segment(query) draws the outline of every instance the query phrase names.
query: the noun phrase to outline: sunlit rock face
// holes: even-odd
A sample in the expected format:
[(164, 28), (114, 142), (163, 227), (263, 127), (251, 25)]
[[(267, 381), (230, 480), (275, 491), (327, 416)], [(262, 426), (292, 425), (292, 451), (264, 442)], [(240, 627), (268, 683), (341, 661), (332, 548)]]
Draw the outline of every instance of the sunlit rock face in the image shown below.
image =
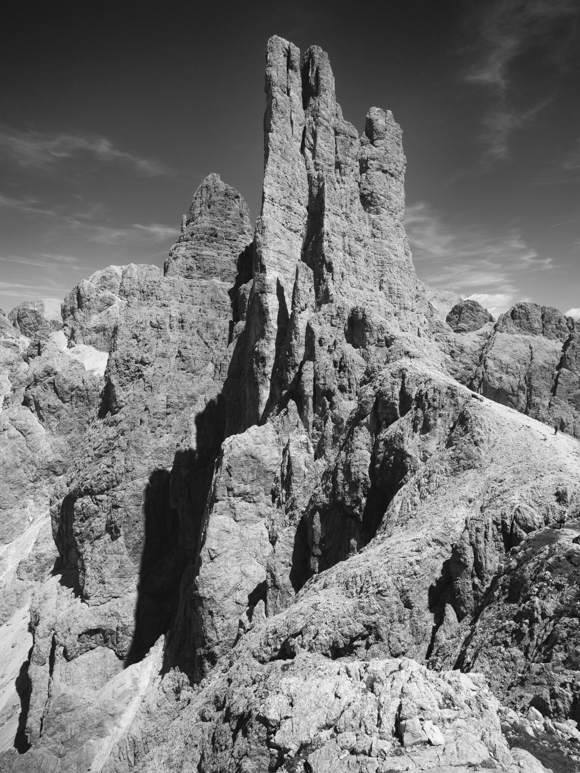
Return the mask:
[[(164, 266), (112, 266), (82, 282), (67, 296), (60, 312), (32, 303), (1, 319), (4, 410), (9, 438), (2, 532), (11, 551), (5, 564), (27, 590), (18, 597), (12, 575), (0, 652), (14, 651), (0, 728), (1, 770), (35, 772), (296, 771), (531, 771), (575, 765), (573, 740), (580, 698), (573, 605), (578, 591), (576, 536), (580, 501), (580, 452), (574, 435), (578, 368), (574, 322), (553, 310), (521, 303), (496, 322), (475, 302), (428, 290), (416, 278), (403, 225), (405, 160), (399, 128), (389, 111), (370, 108), (362, 135), (341, 116), (328, 55), (316, 46), (304, 52), (276, 36), (268, 42), (266, 68), (265, 168), (261, 211), (253, 231), (243, 197), (214, 174), (202, 181)], [(17, 512), (20, 489), (43, 514), (37, 534), (22, 529)]]
[(481, 311), (471, 313), (467, 322), (467, 305), (476, 302), (464, 301), (450, 312), (447, 321), (457, 335), (448, 343), (449, 371), (463, 383), (487, 397), (551, 425), (555, 431), (562, 431), (575, 437), (580, 437), (580, 352), (578, 322), (553, 308), (531, 303), (519, 303), (500, 317), (495, 324), (490, 324)]
[(385, 319), (391, 332), (417, 332), (423, 325), (427, 306), (414, 273), (404, 226), (404, 172), (406, 163), (401, 144), (401, 131), (389, 111), (370, 108), (362, 137), (344, 117), (336, 101), (334, 79), (327, 54), (314, 46), (301, 57), (298, 48), (281, 38), (272, 38), (268, 43), (266, 74), (265, 167), (262, 210), (255, 231), (254, 278), (249, 300), (247, 325), (231, 365), (231, 377), (235, 384), (228, 407), (228, 432), (236, 432), (264, 419), (291, 384), (311, 392), (306, 382), (317, 378), (311, 371), (318, 358), (312, 351), (318, 339), (317, 328), (323, 327), (339, 347), (348, 336), (353, 347), (385, 347)]

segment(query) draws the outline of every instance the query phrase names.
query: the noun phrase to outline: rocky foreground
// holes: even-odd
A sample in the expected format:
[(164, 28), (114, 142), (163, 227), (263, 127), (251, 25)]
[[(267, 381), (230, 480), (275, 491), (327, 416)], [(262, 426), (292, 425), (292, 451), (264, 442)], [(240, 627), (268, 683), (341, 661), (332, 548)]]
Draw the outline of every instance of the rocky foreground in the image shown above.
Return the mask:
[(580, 771), (580, 443), (580, 351), (578, 323), (552, 308), (520, 303), (496, 321), (476, 302), (434, 295), (415, 275), (404, 227), (404, 158), (400, 130), (390, 112), (371, 107), (362, 137), (342, 116), (327, 55), (315, 46), (304, 53), (276, 36), (267, 44), (264, 203), (254, 231), (242, 196), (212, 174), (199, 187), (162, 272), (153, 266), (109, 267), (76, 286), (62, 304), (29, 302), (0, 317), (0, 457), (0, 770), (27, 773), (216, 771), (356, 772)]

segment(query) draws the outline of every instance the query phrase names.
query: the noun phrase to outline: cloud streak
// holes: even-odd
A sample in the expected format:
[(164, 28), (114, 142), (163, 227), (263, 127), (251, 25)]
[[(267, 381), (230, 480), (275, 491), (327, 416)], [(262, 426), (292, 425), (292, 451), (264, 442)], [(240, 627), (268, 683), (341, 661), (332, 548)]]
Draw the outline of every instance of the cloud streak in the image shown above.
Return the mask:
[(487, 147), (483, 158), (484, 164), (509, 158), (509, 143), (515, 132), (531, 122), (550, 101), (551, 97), (537, 100), (535, 105), (524, 109), (515, 107), (515, 84), (519, 59), (533, 49), (537, 47), (553, 66), (563, 67), (574, 48), (575, 31), (569, 23), (580, 16), (580, 6), (576, 0), (493, 0), (493, 2), (477, 4), (475, 13), (471, 14), (468, 20), (471, 27), (478, 30), (478, 37), (471, 49), (475, 61), (464, 74), (464, 80), (488, 90), (493, 103), (482, 119), (483, 129), (480, 140)]
[(580, 140), (578, 140), (577, 146), (567, 157), (562, 164), (563, 169), (567, 172), (576, 172), (580, 170)]
[(84, 266), (77, 256), (46, 253), (41, 253), (32, 257), (26, 257), (14, 255), (0, 255), (0, 263), (5, 263), (17, 265), (21, 265), (60, 270), (82, 269)]
[(486, 148), (483, 158), (485, 165), (499, 160), (506, 160), (510, 158), (510, 141), (515, 131), (532, 122), (541, 111), (552, 101), (548, 99), (540, 102), (527, 111), (519, 111), (512, 107), (508, 107), (503, 101), (484, 115), (483, 120), (483, 129), (480, 139)]
[(477, 62), (465, 73), (466, 80), (489, 88), (501, 96), (505, 96), (511, 84), (512, 67), (516, 59), (535, 45), (550, 45), (554, 33), (562, 24), (580, 15), (580, 11), (577, 0), (497, 0), (484, 5), (478, 16), (480, 36), (477, 44), (478, 52)]
[(25, 295), (30, 295), (35, 297), (50, 298), (49, 293), (58, 293), (64, 297), (70, 290), (70, 288), (63, 288), (54, 286), (38, 285), (33, 285), (0, 281), (0, 294), (10, 297), (15, 297), (19, 298)]
[(41, 215), (51, 217), (58, 215), (55, 209), (44, 207), (39, 200), (32, 198), (13, 198), (0, 193), (0, 209), (9, 210), (22, 214), (29, 215)]
[(108, 139), (104, 137), (66, 134), (50, 135), (31, 130), (19, 131), (0, 125), (0, 157), (24, 167), (47, 171), (64, 162), (86, 156), (105, 164), (121, 164), (131, 168), (139, 174), (150, 177), (169, 174), (170, 170), (158, 161), (141, 157), (119, 149)]
[(445, 222), (442, 216), (427, 203), (419, 202), (406, 209), (405, 225), (409, 238), (414, 260), (419, 276), (432, 286), (442, 290), (450, 290), (464, 297), (473, 297), (481, 302), (495, 314), (505, 311), (514, 301), (523, 299), (519, 285), (524, 272), (549, 270), (552, 266), (552, 260), (541, 258), (535, 250), (527, 245), (521, 234), (515, 228), (499, 236), (474, 226), (462, 226), (453, 228)]
[(87, 241), (107, 246), (119, 246), (140, 243), (149, 243), (153, 242), (158, 244), (171, 239), (176, 239), (180, 233), (178, 228), (155, 223), (147, 225), (137, 224), (121, 227), (86, 222), (74, 217), (64, 218), (63, 224), (66, 228), (80, 235)]

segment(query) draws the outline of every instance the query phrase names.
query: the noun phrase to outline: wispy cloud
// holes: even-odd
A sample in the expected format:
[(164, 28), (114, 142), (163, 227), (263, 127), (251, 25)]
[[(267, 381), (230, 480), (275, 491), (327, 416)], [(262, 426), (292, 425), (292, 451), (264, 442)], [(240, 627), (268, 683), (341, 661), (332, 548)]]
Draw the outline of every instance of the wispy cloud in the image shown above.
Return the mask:
[(52, 236), (73, 232), (82, 237), (84, 240), (109, 246), (140, 243), (161, 243), (167, 240), (176, 239), (179, 233), (179, 228), (156, 223), (144, 224), (137, 223), (127, 226), (115, 226), (102, 223), (104, 213), (102, 205), (96, 203), (89, 206), (86, 210), (67, 214), (67, 207), (52, 207), (44, 206), (40, 200), (33, 198), (13, 198), (0, 193), (0, 209), (6, 209), (25, 216), (35, 216), (42, 215), (55, 221), (50, 234)]
[(524, 108), (516, 106), (515, 87), (519, 59), (533, 48), (538, 48), (552, 64), (558, 67), (565, 66), (570, 53), (575, 50), (576, 29), (569, 23), (580, 16), (580, 5), (577, 0), (492, 0), (492, 2), (477, 4), (475, 12), (469, 18), (470, 29), (477, 29), (477, 37), (471, 49), (475, 62), (464, 72), (464, 79), (488, 90), (492, 101), (489, 109), (483, 118), (483, 128), (481, 139), (487, 149), (483, 159), (486, 163), (509, 158), (509, 142), (515, 132), (531, 122), (550, 101), (551, 97), (537, 99), (533, 106)]
[(37, 285), (29, 285), (29, 284), (0, 281), (0, 294), (11, 297), (22, 297), (23, 295), (46, 298), (51, 297), (49, 293), (57, 293), (63, 296), (70, 291), (70, 288), (63, 288), (54, 286), (49, 284)]
[(467, 80), (490, 88), (500, 95), (506, 95), (511, 84), (512, 66), (517, 58), (538, 43), (548, 46), (552, 44), (553, 35), (562, 23), (580, 15), (580, 9), (576, 0), (494, 0), (478, 7), (477, 15), (479, 35), (477, 61), (467, 72), (465, 76)]
[(576, 320), (580, 320), (580, 308), (571, 308), (571, 309), (566, 310), (565, 315), (573, 318)]
[(482, 121), (483, 125), (483, 130), (480, 138), (486, 148), (483, 158), (485, 164), (510, 158), (510, 141), (515, 131), (532, 122), (543, 109), (549, 104), (550, 100), (548, 99), (540, 102), (528, 110), (519, 111), (513, 107), (507, 106), (503, 100), (485, 114)]
[(57, 210), (53, 208), (49, 208), (45, 206), (37, 199), (29, 197), (27, 198), (18, 198), (10, 197), (0, 193), (0, 209), (11, 210), (18, 213), (28, 215), (41, 215), (51, 217), (56, 216)]
[(486, 299), (487, 306), (493, 314), (504, 311), (517, 299), (523, 299), (519, 284), (523, 272), (548, 270), (553, 264), (550, 258), (541, 258), (535, 250), (527, 245), (520, 232), (515, 228), (498, 236), (475, 226), (451, 227), (441, 215), (427, 203), (419, 202), (408, 207), (406, 211), (405, 223), (418, 273), (427, 283), (439, 289), (451, 290), (464, 297), (474, 297), (484, 304), (482, 299)]
[(82, 261), (77, 257), (68, 255), (45, 253), (40, 253), (31, 257), (27, 257), (15, 255), (0, 255), (0, 263), (62, 270), (78, 269), (83, 268)]
[(562, 164), (563, 169), (568, 172), (575, 172), (580, 170), (580, 140), (577, 141), (577, 146), (564, 160)]
[(31, 130), (20, 131), (4, 126), (0, 126), (0, 157), (24, 167), (46, 170), (53, 168), (58, 164), (85, 155), (103, 163), (122, 164), (145, 176), (156, 176), (170, 173), (170, 170), (157, 160), (150, 159), (119, 149), (108, 138), (96, 136), (64, 134), (50, 135)]
[(157, 241), (163, 241), (170, 238), (176, 238), (179, 232), (177, 228), (173, 227), (156, 224), (146, 225), (135, 224), (133, 227), (153, 237)]
[(121, 227), (86, 222), (74, 217), (64, 218), (63, 226), (80, 235), (87, 241), (107, 246), (119, 246), (140, 243), (160, 243), (164, 241), (177, 238), (179, 232), (178, 228), (155, 223), (147, 225), (137, 224)]

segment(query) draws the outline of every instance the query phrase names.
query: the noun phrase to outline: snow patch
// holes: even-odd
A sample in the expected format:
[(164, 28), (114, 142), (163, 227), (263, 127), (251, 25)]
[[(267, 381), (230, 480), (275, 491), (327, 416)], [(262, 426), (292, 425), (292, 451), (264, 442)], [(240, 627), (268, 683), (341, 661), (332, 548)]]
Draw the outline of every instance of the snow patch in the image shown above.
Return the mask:
[(80, 344), (72, 348), (65, 350), (68, 355), (83, 365), (86, 371), (92, 373), (100, 378), (104, 377), (104, 375), (108, 360), (108, 353), (99, 350), (90, 345)]
[(50, 339), (63, 353), (79, 362), (85, 369), (88, 372), (102, 378), (104, 375), (108, 360), (108, 353), (97, 349), (91, 345), (79, 344), (68, 349), (66, 336), (62, 330), (51, 333)]

